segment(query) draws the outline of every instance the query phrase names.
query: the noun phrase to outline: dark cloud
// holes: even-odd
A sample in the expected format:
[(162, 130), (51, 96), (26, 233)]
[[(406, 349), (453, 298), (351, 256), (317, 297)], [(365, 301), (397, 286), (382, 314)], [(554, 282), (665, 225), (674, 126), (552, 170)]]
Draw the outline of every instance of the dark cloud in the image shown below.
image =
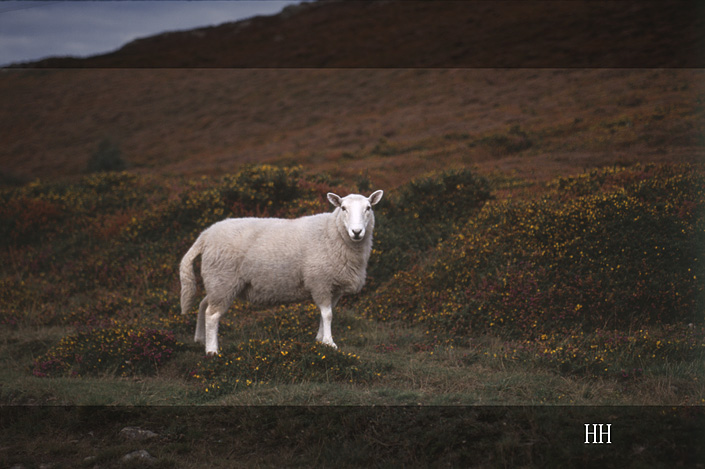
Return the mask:
[(112, 51), (133, 40), (167, 31), (185, 30), (228, 22), (259, 15), (276, 14), (287, 5), (300, 1), (255, 0), (251, 1), (63, 1), (38, 2), (18, 1), (0, 2), (0, 66), (58, 56), (72, 56), (83, 57)]

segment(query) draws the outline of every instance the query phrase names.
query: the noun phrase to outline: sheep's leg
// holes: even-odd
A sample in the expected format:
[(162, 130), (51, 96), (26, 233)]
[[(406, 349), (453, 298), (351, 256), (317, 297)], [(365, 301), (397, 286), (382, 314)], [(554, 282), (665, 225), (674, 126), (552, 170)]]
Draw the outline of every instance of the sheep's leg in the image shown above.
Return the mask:
[[(323, 342), (326, 336), (325, 327), (325, 322), (324, 318), (323, 309), (321, 309), (321, 319), (319, 323), (319, 329), (316, 338), (317, 342)], [(328, 322), (328, 336), (330, 339), (331, 344), (332, 342), (332, 337), (331, 330), (330, 326), (332, 321), (332, 308), (335, 308), (341, 296), (337, 296), (332, 299), (332, 305), (330, 309), (331, 311), (331, 318)], [(334, 343), (332, 345), (337, 348)]]
[[(224, 279), (236, 278), (236, 270), (231, 266), (225, 265), (222, 260), (218, 264), (218, 259), (204, 258), (202, 262), (202, 273), (207, 302), (201, 304), (199, 311), (199, 324), (197, 324), (197, 332), (203, 331), (203, 336), (205, 343), (205, 350), (207, 355), (214, 355), (218, 353), (218, 332), (220, 319), (227, 311), (232, 302), (243, 288), (243, 282), (236, 279), (232, 284), (228, 284)], [(198, 334), (196, 340), (202, 337)]]
[(195, 333), (194, 338), (194, 342), (205, 344), (206, 340), (205, 325), (205, 312), (208, 305), (207, 295), (200, 304)]
[(332, 311), (332, 307), (328, 305), (319, 305), (321, 312), (321, 320), (319, 328), (319, 332), (317, 336), (317, 341), (330, 346), (336, 349), (339, 347), (333, 342), (331, 330), (332, 317), (333, 315)]
[(209, 304), (206, 309), (205, 314), (205, 345), (207, 355), (214, 355), (218, 353), (218, 333), (219, 321), (226, 309), (220, 306)]
[(324, 335), (324, 324), (323, 317), (321, 317), (319, 324), (319, 329), (316, 337), (316, 341), (321, 342), (322, 342)]

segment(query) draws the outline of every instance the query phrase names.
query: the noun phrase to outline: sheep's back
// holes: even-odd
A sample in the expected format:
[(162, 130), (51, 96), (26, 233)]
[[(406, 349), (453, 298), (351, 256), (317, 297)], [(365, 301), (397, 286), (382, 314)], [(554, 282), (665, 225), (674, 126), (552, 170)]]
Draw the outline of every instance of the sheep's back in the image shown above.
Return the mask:
[(304, 280), (304, 271), (307, 267), (311, 258), (321, 246), (324, 237), (320, 231), (326, 229), (326, 213), (297, 219), (253, 218), (228, 219), (215, 224), (203, 234), (208, 237), (209, 249), (203, 252), (204, 282), (208, 281), (206, 272), (218, 272), (217, 277), (222, 279), (222, 273), (242, 285), (242, 296), (253, 303), (262, 304), (304, 300), (309, 296), (309, 292)]

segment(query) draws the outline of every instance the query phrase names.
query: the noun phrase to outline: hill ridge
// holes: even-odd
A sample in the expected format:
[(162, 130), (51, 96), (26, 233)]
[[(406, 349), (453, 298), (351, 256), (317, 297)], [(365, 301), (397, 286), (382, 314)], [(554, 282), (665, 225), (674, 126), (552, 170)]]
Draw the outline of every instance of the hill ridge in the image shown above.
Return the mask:
[(109, 67), (150, 68), (197, 67), (201, 68), (340, 67), (702, 67), (705, 63), (702, 52), (705, 48), (705, 19), (694, 2), (555, 2), (359, 1), (345, 2), (332, 1), (299, 4), (287, 7), (281, 13), (187, 31), (168, 32), (132, 41), (116, 51), (86, 58), (51, 58), (18, 66), (24, 68), (94, 68)]

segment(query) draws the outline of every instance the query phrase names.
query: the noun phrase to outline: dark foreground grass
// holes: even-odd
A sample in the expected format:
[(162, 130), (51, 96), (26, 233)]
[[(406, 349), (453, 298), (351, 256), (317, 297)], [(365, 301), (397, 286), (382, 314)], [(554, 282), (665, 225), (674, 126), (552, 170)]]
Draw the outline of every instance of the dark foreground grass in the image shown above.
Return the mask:
[[(701, 440), (705, 414), (702, 408), (644, 407), (529, 407), (521, 406), (407, 407), (272, 407), (207, 406), (203, 407), (6, 407), (2, 409), (0, 464), (4, 467), (20, 464), (28, 468), (50, 463), (54, 467), (124, 467), (119, 458), (132, 451), (145, 449), (157, 459), (152, 467), (553, 467), (695, 467), (705, 456)], [(585, 423), (611, 423), (610, 444), (586, 444)], [(120, 430), (127, 426), (136, 426), (157, 433), (157, 437), (144, 441), (131, 441), (120, 436)]]

